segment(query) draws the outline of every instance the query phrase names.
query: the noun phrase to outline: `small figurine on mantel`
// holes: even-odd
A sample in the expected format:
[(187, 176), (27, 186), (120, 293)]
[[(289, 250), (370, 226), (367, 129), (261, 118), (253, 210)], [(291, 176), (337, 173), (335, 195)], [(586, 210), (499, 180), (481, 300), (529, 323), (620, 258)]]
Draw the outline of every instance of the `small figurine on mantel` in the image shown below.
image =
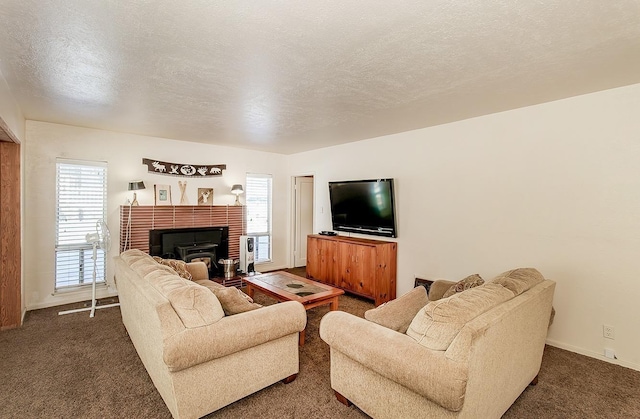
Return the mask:
[(181, 192), (180, 205), (187, 205), (189, 204), (187, 194), (186, 196), (186, 192), (187, 182), (186, 181), (182, 182), (183, 181), (178, 181), (179, 187)]

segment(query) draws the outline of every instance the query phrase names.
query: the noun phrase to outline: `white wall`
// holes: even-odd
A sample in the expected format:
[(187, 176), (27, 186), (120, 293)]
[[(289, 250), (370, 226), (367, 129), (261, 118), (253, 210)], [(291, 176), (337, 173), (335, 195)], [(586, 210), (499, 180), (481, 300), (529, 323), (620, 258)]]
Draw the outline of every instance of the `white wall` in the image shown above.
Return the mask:
[[(537, 267), (546, 277), (557, 281), (554, 303), (557, 313), (549, 334), (549, 344), (602, 359), (604, 347), (615, 349), (619, 363), (640, 370), (640, 278), (640, 95), (640, 85), (626, 87), (448, 124), (294, 155), (289, 158), (291, 173), (313, 173), (316, 181), (315, 231), (331, 228), (327, 182), (332, 180), (395, 177), (398, 226), (398, 296), (412, 289), (414, 277), (459, 279), (477, 272), (487, 279), (514, 267)], [(603, 339), (602, 324), (615, 326), (615, 341)]]
[[(190, 204), (196, 205), (197, 187), (212, 187), (214, 191), (214, 205), (234, 204), (235, 196), (230, 193), (231, 185), (237, 183), (245, 185), (246, 172), (273, 174), (273, 196), (288, 196), (289, 180), (286, 174), (286, 161), (283, 155), (126, 134), (32, 121), (27, 121), (27, 139), (25, 157), (25, 234), (23, 258), (25, 268), (24, 279), (27, 310), (89, 299), (90, 292), (51, 295), (54, 291), (55, 201), (55, 165), (57, 157), (108, 162), (108, 224), (114, 241), (108, 258), (107, 281), (112, 283), (113, 273), (112, 257), (118, 254), (119, 220), (119, 207), (132, 197), (132, 192), (127, 191), (128, 181), (143, 180), (147, 189), (138, 192), (138, 200), (141, 205), (154, 205), (153, 184), (171, 184), (173, 204), (178, 204), (180, 199), (179, 181), (187, 181), (187, 193)], [(142, 158), (157, 159), (163, 161), (200, 164), (227, 164), (227, 170), (223, 171), (223, 176), (201, 179), (190, 179), (148, 173), (146, 166), (142, 165)], [(286, 199), (273, 199), (274, 249), (272, 263), (259, 265), (258, 270), (271, 270), (288, 267), (288, 223), (289, 209)], [(115, 288), (99, 292), (98, 297), (115, 294)]]

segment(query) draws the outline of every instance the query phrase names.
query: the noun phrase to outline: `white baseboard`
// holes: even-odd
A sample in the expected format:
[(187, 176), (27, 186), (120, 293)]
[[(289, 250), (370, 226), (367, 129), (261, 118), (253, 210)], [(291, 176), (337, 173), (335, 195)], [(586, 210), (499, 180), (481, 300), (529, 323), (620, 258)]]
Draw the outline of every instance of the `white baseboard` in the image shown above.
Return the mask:
[[(90, 300), (91, 300), (91, 290), (81, 290), (83, 291), (64, 293), (56, 294), (55, 297), (47, 299), (46, 301), (29, 304), (25, 310), (28, 311), (52, 307), (69, 304)], [(111, 288), (107, 289), (99, 290), (96, 293), (96, 298), (98, 299), (114, 297), (118, 295), (117, 290)]]
[(640, 365), (629, 362), (619, 359), (611, 359), (604, 356), (604, 354), (599, 353), (574, 346), (553, 340), (547, 338), (546, 342), (548, 345), (583, 355), (603, 361), (614, 364), (618, 365), (638, 371), (640, 371)]
[(259, 266), (256, 266), (256, 271), (263, 273), (264, 272), (270, 272), (287, 269), (287, 266), (280, 266), (267, 264), (263, 264)]

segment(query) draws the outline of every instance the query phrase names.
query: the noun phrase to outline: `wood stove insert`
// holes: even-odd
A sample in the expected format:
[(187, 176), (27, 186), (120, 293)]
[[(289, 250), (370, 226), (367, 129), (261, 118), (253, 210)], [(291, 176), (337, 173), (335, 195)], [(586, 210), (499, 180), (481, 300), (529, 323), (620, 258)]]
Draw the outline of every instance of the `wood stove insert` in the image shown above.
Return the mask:
[(217, 259), (224, 259), (228, 257), (229, 247), (229, 241), (228, 226), (218, 226), (216, 227), (204, 227), (169, 229), (157, 229), (149, 231), (149, 254), (153, 256), (159, 256), (166, 259), (177, 259), (186, 261), (201, 260), (207, 264), (210, 278), (222, 276), (221, 268), (217, 263)]

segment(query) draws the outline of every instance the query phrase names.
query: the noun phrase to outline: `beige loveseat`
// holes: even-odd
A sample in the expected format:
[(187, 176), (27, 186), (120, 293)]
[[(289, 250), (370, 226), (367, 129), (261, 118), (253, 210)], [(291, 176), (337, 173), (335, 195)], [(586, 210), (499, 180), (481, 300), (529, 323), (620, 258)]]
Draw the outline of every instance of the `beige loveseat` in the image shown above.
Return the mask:
[[(138, 250), (129, 250), (116, 257), (116, 279), (124, 325), (146, 369), (174, 418), (198, 418), (281, 380), (291, 382), (299, 371), (298, 336), (306, 324), (306, 314), (302, 304), (295, 302), (286, 302), (233, 315), (225, 316), (219, 300), (208, 288), (180, 277), (170, 268), (157, 263), (148, 255)], [(202, 263), (203, 271), (206, 276), (206, 268)]]
[[(340, 401), (347, 404), (351, 402), (374, 418), (499, 418), (511, 405), (528, 385), (537, 379), (547, 334), (555, 283), (545, 279), (534, 269), (517, 269), (500, 275), (486, 284), (434, 301), (429, 301), (422, 286), (401, 297), (367, 313), (365, 317), (376, 320), (370, 321), (339, 311), (327, 313), (321, 321), (320, 336), (331, 348), (331, 385)], [(436, 285), (433, 291), (440, 292), (454, 283)]]

